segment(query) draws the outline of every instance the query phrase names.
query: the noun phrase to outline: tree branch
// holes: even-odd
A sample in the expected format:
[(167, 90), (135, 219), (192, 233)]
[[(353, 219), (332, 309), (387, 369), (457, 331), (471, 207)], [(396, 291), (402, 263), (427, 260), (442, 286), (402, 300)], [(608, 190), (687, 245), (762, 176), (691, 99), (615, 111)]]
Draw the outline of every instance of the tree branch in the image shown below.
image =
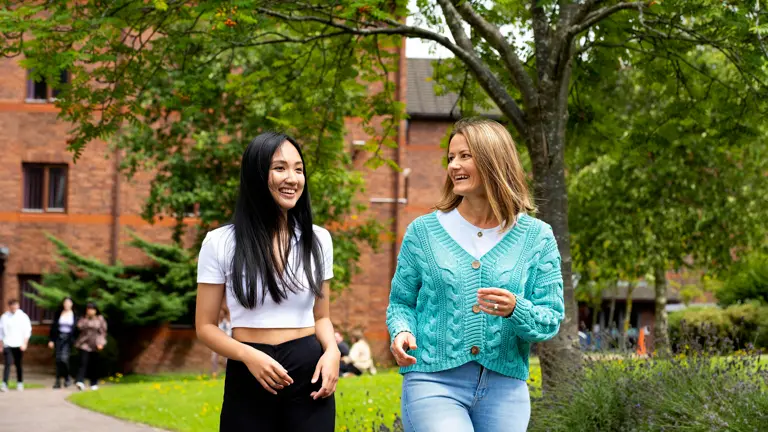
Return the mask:
[(490, 69), (480, 61), (474, 53), (454, 43), (446, 37), (431, 31), (422, 28), (405, 25), (393, 20), (384, 20), (390, 27), (355, 28), (336, 21), (313, 16), (301, 16), (287, 15), (270, 9), (258, 7), (254, 9), (262, 14), (285, 21), (302, 22), (314, 22), (326, 25), (342, 30), (347, 33), (364, 36), (370, 36), (382, 34), (412, 37), (435, 41), (449, 50), (467, 65), (473, 72), (479, 83), (494, 101), (502, 112), (507, 116), (521, 135), (527, 136), (527, 130), (525, 116), (515, 100), (510, 96), (497, 77), (493, 75)]
[(636, 9), (640, 10), (644, 8), (648, 7), (649, 3), (643, 2), (633, 2), (627, 3), (623, 2), (612, 6), (607, 6), (588, 14), (581, 22), (576, 23), (568, 29), (568, 37), (570, 38), (588, 29), (594, 25), (620, 11), (630, 9)]
[(507, 41), (498, 28), (486, 20), (474, 10), (468, 1), (462, 1), (455, 6), (460, 15), (488, 42), (497, 50), (505, 63), (507, 68), (511, 73), (517, 87), (521, 92), (526, 106), (532, 106), (536, 104), (537, 93), (533, 81), (525, 69), (519, 57), (512, 46)]
[(579, 9), (576, 13), (572, 18), (572, 22), (568, 23), (568, 27), (575, 25), (582, 22), (586, 18), (589, 13), (593, 11), (594, 6), (601, 0), (586, 0), (579, 8)]
[(437, 3), (440, 5), (449, 28), (457, 44), (465, 50), (474, 54), (474, 48), (472, 44), (464, 30), (461, 20), (456, 9), (449, 0), (437, 0)]
[(551, 41), (551, 30), (544, 6), (540, 4), (540, 0), (533, 0), (531, 5), (532, 15), (532, 26), (534, 34), (534, 42), (538, 77), (540, 81), (547, 72), (545, 67), (549, 62), (549, 48)]

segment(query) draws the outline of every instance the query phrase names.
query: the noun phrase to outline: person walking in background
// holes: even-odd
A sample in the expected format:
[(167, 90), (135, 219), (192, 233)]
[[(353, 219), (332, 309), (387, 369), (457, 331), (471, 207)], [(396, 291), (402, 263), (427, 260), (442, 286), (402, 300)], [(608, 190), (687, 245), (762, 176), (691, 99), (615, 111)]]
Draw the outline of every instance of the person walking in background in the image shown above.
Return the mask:
[(11, 366), (15, 365), (17, 377), (17, 391), (24, 391), (23, 376), (23, 354), (27, 349), (32, 329), (30, 320), (26, 313), (19, 308), (19, 302), (15, 299), (10, 299), (8, 303), (9, 310), (0, 317), (0, 345), (2, 348), (4, 356), (4, 365), (3, 380), (0, 386), (0, 391), (5, 392), (8, 390), (8, 383)]
[(526, 213), (534, 210), (515, 144), (506, 128), (490, 119), (460, 120), (451, 132), (447, 154), (447, 173), (442, 195), (436, 211), (418, 218), (408, 226), (400, 249), (387, 312), (387, 324), (392, 341), (390, 347), (403, 375), (402, 410), (405, 431), (500, 432), (522, 432), (527, 430), (531, 409), (528, 387), (530, 345), (556, 336), (564, 316), (563, 282), (557, 242), (550, 226)]
[[(219, 322), (218, 326), (220, 330), (230, 337), (232, 336), (232, 328), (231, 323), (229, 318), (229, 314), (226, 306), (222, 305), (219, 316)], [(213, 350), (212, 355), (212, 375), (215, 379), (218, 373), (219, 361), (219, 354)]]
[(354, 330), (349, 334), (353, 343), (349, 350), (349, 354), (346, 358), (342, 358), (348, 365), (348, 373), (356, 375), (362, 375), (363, 373), (368, 372), (373, 376), (377, 373), (373, 360), (370, 346), (364, 338), (363, 332), (359, 330)]
[[(330, 280), (333, 276), (333, 244), (329, 231), (313, 224), (307, 172), (298, 142), (284, 134), (265, 132), (253, 139), (244, 152), (241, 163), (239, 191), (232, 223), (208, 232), (202, 243), (198, 259), (196, 318), (197, 337), (209, 348), (228, 358), (219, 432), (238, 432), (246, 430), (328, 432), (335, 431), (335, 391), (338, 379), (340, 356), (330, 316)], [(223, 298), (230, 312), (233, 330), (232, 337), (226, 336), (216, 324)]]
[(77, 318), (73, 308), (73, 300), (69, 297), (65, 297), (62, 301), (53, 321), (50, 326), (49, 339), (48, 347), (55, 350), (56, 380), (53, 387), (57, 389), (61, 387), (61, 381), (64, 380), (64, 387), (68, 387), (71, 383), (69, 365), (71, 350), (74, 340)]
[(90, 302), (86, 305), (85, 316), (79, 319), (77, 323), (77, 327), (80, 334), (76, 341), (75, 346), (80, 352), (80, 365), (76, 381), (76, 385), (79, 390), (85, 390), (84, 380), (88, 376), (92, 390), (98, 390), (98, 383), (100, 368), (99, 354), (103, 349), (107, 342), (107, 322), (98, 310), (97, 306), (94, 303)]

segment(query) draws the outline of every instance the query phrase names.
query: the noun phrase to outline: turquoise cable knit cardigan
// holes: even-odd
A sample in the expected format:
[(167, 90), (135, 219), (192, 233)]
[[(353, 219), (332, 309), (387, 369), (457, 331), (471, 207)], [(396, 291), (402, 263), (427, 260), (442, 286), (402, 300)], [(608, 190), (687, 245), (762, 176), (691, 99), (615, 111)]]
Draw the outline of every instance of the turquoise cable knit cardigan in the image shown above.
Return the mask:
[[(521, 215), (516, 223), (492, 249), (478, 260), (465, 251), (444, 229), (433, 212), (418, 218), (409, 225), (403, 240), (392, 285), (387, 313), (387, 325), (392, 339), (402, 332), (410, 332), (416, 337), (417, 349), (407, 352), (418, 360), (416, 364), (399, 369), (402, 374), (412, 371), (435, 372), (450, 369), (474, 360), (494, 372), (522, 380), (528, 380), (530, 344), (554, 338), (564, 317), (563, 282), (560, 266), (561, 259), (551, 227), (545, 223), (527, 215)], [(506, 318), (473, 311), (478, 288), (494, 287), (508, 289), (518, 296), (516, 306), (511, 316)]]

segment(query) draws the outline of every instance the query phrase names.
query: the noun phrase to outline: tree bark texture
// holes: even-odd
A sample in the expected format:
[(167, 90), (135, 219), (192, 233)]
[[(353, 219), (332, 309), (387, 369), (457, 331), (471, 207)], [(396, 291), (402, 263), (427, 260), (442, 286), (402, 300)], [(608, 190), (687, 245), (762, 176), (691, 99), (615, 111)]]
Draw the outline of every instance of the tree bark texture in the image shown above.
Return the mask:
[(558, 377), (571, 375), (580, 368), (581, 354), (578, 348), (578, 310), (572, 280), (572, 265), (568, 226), (568, 205), (566, 184), (564, 172), (564, 152), (549, 152), (548, 149), (564, 146), (565, 134), (557, 132), (564, 124), (558, 125), (557, 110), (555, 106), (542, 110), (542, 118), (528, 130), (532, 141), (529, 145), (534, 173), (534, 195), (538, 209), (537, 217), (549, 224), (553, 229), (560, 253), (564, 292), (564, 299), (566, 315), (561, 325), (558, 335), (551, 340), (540, 344), (539, 351), (544, 389), (550, 388), (558, 382)]
[(655, 312), (654, 335), (654, 350), (659, 354), (669, 353), (670, 345), (668, 327), (668, 315), (666, 310), (667, 300), (667, 283), (665, 270), (662, 266), (657, 266), (654, 271), (655, 281)]

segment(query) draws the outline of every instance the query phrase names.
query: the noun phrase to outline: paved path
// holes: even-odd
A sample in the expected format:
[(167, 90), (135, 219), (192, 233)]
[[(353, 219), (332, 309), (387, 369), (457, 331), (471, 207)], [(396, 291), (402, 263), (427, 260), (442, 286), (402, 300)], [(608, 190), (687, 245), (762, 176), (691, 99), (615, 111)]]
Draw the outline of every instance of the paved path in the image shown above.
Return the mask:
[(66, 397), (74, 390), (54, 390), (50, 388), (43, 389), (28, 389), (23, 392), (19, 392), (14, 389), (4, 393), (0, 393), (0, 432), (23, 432), (27, 431), (46, 432), (65, 432), (73, 429), (77, 429), (89, 432), (148, 432), (161, 430), (151, 427), (127, 422), (81, 408), (67, 401)]

